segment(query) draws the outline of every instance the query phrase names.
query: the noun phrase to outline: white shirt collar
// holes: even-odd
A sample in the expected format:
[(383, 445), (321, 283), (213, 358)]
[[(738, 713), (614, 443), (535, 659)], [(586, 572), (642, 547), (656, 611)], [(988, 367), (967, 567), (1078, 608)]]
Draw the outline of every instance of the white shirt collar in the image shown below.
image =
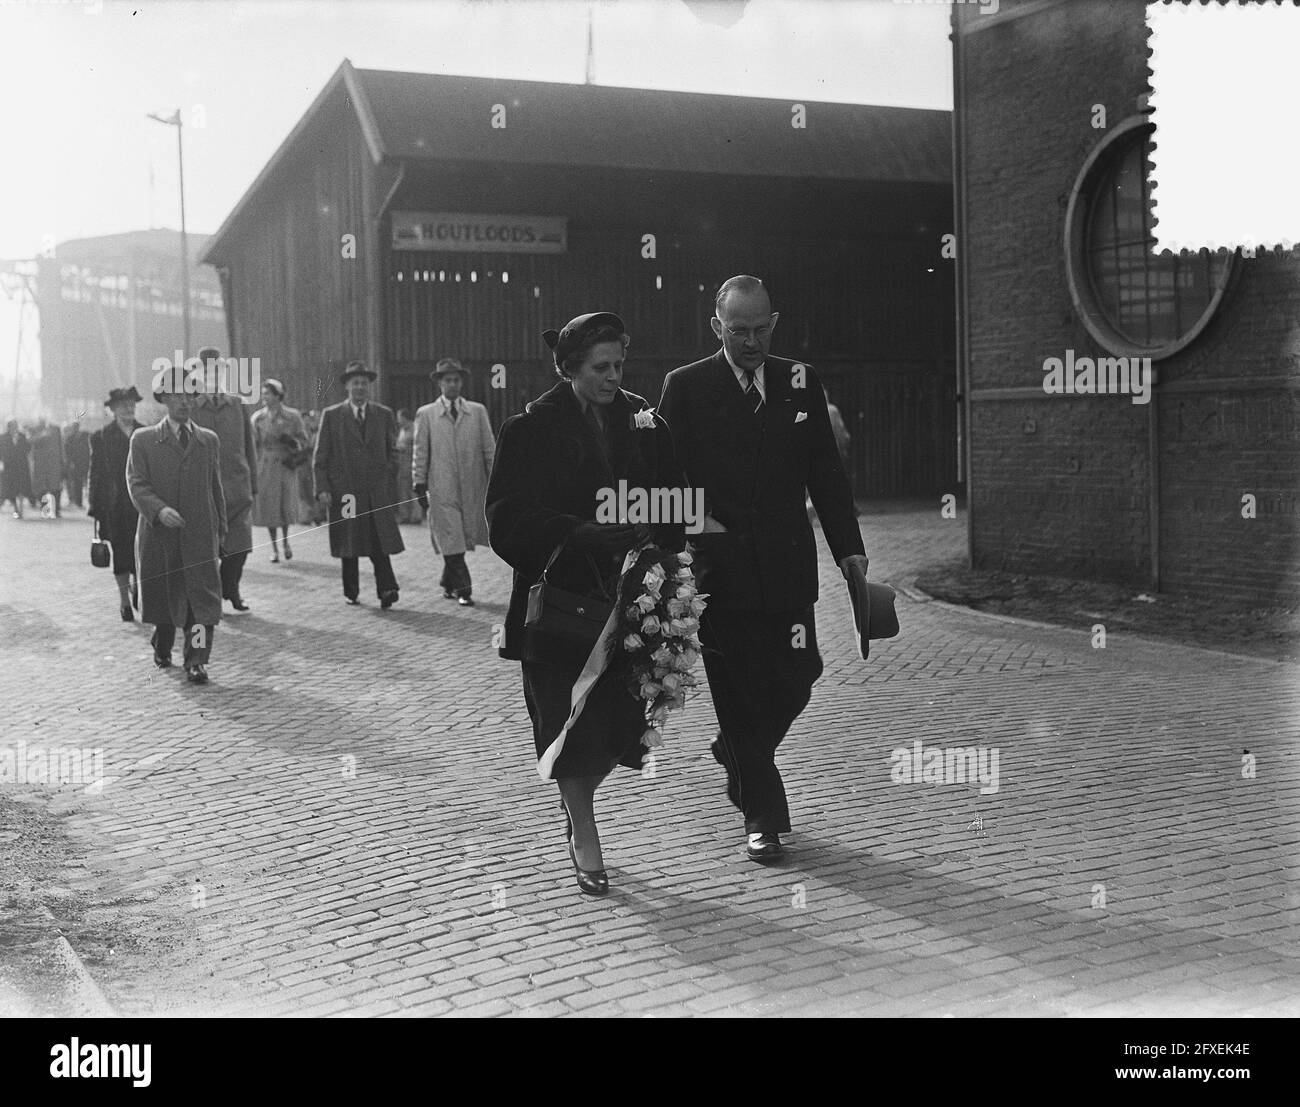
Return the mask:
[[(180, 436), (180, 429), (181, 425), (169, 415), (166, 419), (172, 433), (179, 442)], [(186, 424), (190, 427), (191, 436), (193, 433), (193, 424), (190, 422)]]
[(353, 412), (354, 417), (358, 417), (365, 409), (368, 405), (368, 401), (365, 403), (359, 405), (350, 400), (348, 402)]

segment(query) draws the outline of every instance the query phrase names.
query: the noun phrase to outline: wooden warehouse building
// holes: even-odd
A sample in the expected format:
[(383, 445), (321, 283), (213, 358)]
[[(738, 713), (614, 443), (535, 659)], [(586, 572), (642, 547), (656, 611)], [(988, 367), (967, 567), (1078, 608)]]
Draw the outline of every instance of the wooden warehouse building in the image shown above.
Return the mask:
[(613, 310), (623, 315), (632, 338), (624, 386), (656, 400), (664, 373), (718, 348), (708, 324), (716, 287), (732, 273), (751, 272), (767, 281), (781, 317), (772, 352), (815, 364), (852, 432), (854, 481), (859, 495), (926, 495), (956, 488), (957, 438), (952, 261), (942, 260), (942, 239), (951, 229), (951, 133), (949, 112), (362, 70), (345, 60), (211, 240), (202, 258), (221, 276), (231, 354), (260, 358), (262, 375), (282, 378), (296, 407), (318, 408), (343, 398), (336, 370), (357, 357), (379, 370), (382, 402), (412, 410), (437, 395), (427, 375), (441, 356), (455, 356), (471, 370), (467, 394), (488, 404), (494, 428), (554, 382), (540, 333), (588, 310)]

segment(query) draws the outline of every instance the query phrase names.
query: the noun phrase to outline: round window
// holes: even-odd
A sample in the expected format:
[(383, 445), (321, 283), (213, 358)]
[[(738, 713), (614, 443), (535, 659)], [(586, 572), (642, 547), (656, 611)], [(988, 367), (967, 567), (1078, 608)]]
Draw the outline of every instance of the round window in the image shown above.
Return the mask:
[(1209, 321), (1222, 298), (1231, 270), (1233, 255), (1202, 250), (1196, 253), (1155, 255), (1149, 251), (1154, 239), (1150, 206), (1150, 144), (1154, 127), (1144, 115), (1121, 122), (1090, 155), (1075, 182), (1066, 215), (1066, 269), (1072, 298), (1089, 333), (1113, 355), (1166, 358), (1191, 342)]

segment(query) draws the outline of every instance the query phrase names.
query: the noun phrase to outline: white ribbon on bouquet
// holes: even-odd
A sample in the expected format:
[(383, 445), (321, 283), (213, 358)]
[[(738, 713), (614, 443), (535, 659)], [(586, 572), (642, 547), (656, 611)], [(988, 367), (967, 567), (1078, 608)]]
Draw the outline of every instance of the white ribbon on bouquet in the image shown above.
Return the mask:
[[(620, 615), (617, 599), (618, 591), (616, 586), (616, 600), (602, 630), (587, 659), (571, 692), (571, 713), (556, 737), (544, 752), (537, 765), (539, 776), (544, 780), (550, 780), (553, 767), (563, 750), (568, 732), (580, 717), (590, 692), (607, 667), (609, 658), (608, 644), (615, 631)], [(619, 583), (639, 556), (641, 549), (637, 547), (627, 552), (619, 576)]]

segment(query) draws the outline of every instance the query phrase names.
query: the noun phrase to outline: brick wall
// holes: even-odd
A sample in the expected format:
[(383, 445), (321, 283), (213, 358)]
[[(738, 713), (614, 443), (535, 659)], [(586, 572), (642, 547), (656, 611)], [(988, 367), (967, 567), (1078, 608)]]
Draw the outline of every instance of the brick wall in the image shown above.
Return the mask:
[[(1091, 126), (1093, 104), (1105, 104), (1109, 129), (1135, 113), (1147, 83), (1144, 8), (1122, 0), (1078, 0), (1036, 9), (964, 35), (968, 201), (966, 239), (971, 347), (971, 521), (975, 566), (1112, 580), (1147, 588), (1151, 559), (1149, 409), (1123, 396), (1048, 396), (1041, 392), (1043, 360), (1074, 349), (1076, 356), (1109, 356), (1085, 328), (1070, 299), (1063, 251), (1066, 203), (1085, 158), (1108, 134)], [(1297, 391), (1268, 385), (1264, 378), (1300, 379), (1300, 257), (1240, 259), (1219, 310), (1199, 337), (1179, 353), (1155, 363), (1159, 383), (1153, 403), (1158, 444), (1161, 589), (1190, 594), (1211, 588), (1247, 601), (1274, 602), (1300, 599), (1300, 445)], [(980, 398), (983, 389), (1039, 388), (1036, 394)], [(1258, 497), (1257, 519), (1241, 518), (1242, 494)], [(990, 18), (970, 9), (958, 11), (964, 27)], [(1023, 6), (1003, 0), (1003, 13)]]

